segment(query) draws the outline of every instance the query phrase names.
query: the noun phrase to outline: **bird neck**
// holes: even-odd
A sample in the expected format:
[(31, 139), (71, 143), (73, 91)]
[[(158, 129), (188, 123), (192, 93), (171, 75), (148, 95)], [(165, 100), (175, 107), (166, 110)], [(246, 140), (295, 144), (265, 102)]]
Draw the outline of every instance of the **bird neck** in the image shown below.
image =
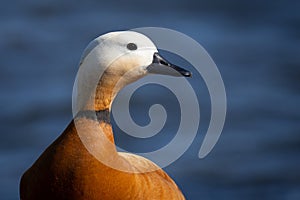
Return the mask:
[[(95, 90), (90, 90), (90, 94), (85, 104), (76, 115), (75, 119), (80, 120), (84, 120), (88, 125), (90, 129), (97, 130), (99, 126), (106, 137), (110, 142), (114, 143), (114, 140), (112, 128), (110, 121), (110, 115), (111, 105), (118, 91), (122, 89), (126, 84), (122, 79), (121, 74), (112, 73), (114, 72), (108, 69), (108, 70), (104, 72), (97, 85)], [(96, 130), (92, 132), (97, 132)]]
[(115, 76), (109, 76), (105, 73), (99, 81), (97, 87), (95, 91), (92, 91), (92, 93), (86, 103), (83, 110), (89, 110), (98, 111), (105, 110), (109, 110), (111, 109), (111, 105), (116, 94), (121, 88), (117, 88), (116, 85), (118, 82), (120, 78)]
[[(138, 80), (146, 75), (146, 71), (141, 67), (132, 67), (135, 66), (139, 66), (138, 60), (133, 60), (121, 57), (111, 64), (101, 75), (100, 80), (98, 78), (98, 72), (96, 69), (94, 73), (90, 73), (84, 74), (86, 72), (83, 72), (82, 79), (83, 83), (80, 84), (87, 87), (85, 88), (81, 88), (81, 95), (85, 95), (85, 97), (79, 97), (82, 98), (88, 98), (83, 103), (83, 108), (81, 102), (79, 106), (85, 110), (103, 110), (107, 109), (111, 110), (111, 105), (117, 93), (124, 87), (129, 84)], [(95, 88), (93, 83), (98, 83)]]
[[(87, 92), (80, 97), (88, 97), (79, 111), (77, 117), (84, 116), (84, 120), (89, 120), (88, 124), (91, 129), (96, 130), (99, 125), (102, 130), (103, 128), (104, 135), (112, 142), (114, 142), (113, 133), (112, 128), (110, 122), (110, 116), (111, 106), (114, 99), (116, 95), (122, 88), (131, 83), (144, 76), (142, 72), (140, 76), (136, 76), (136, 72), (130, 70), (126, 67), (115, 64), (106, 69), (98, 82), (95, 90), (88, 88), (85, 90), (80, 90), (83, 92)], [(100, 123), (92, 123), (92, 121), (98, 122)], [(84, 96), (88, 93), (89, 95)], [(93, 131), (94, 133), (98, 131)]]
[(82, 119), (91, 122), (87, 122), (84, 124), (88, 123), (89, 124), (89, 128), (93, 129), (94, 125), (99, 126), (106, 137), (110, 142), (114, 144), (114, 139), (113, 134), (112, 127), (110, 123), (110, 114), (108, 109), (104, 109), (106, 110), (100, 110), (96, 111), (90, 110), (79, 111), (75, 117), (75, 121), (76, 119), (77, 121)]

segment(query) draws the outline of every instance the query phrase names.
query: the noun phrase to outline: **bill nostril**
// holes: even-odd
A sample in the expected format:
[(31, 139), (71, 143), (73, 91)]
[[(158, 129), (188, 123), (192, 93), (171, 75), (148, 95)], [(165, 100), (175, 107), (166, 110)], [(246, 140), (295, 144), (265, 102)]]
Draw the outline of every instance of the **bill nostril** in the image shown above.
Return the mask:
[(160, 60), (159, 63), (163, 65), (169, 66), (170, 64), (164, 61), (165, 60)]

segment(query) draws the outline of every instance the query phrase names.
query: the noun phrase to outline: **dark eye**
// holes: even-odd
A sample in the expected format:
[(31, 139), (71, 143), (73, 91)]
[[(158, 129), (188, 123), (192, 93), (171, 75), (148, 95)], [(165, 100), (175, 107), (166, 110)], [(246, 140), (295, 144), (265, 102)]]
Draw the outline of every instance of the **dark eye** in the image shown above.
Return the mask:
[(128, 43), (127, 45), (127, 49), (132, 50), (136, 50), (137, 49), (137, 45), (134, 43)]

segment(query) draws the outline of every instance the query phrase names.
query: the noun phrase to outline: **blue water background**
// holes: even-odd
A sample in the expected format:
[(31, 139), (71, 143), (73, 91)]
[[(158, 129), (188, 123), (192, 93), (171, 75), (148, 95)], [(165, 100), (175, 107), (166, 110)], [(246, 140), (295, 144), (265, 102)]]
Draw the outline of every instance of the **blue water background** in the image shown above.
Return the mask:
[[(244, 199), (300, 200), (300, 18), (300, 2), (295, 0), (285, 1), (246, 1), (232, 0), (215, 2), (211, 1), (136, 1), (98, 1), (2, 0), (0, 8), (0, 123), (1, 127), (0, 142), (0, 200), (18, 200), (18, 188), (20, 176), (36, 159), (45, 148), (61, 133), (72, 117), (71, 104), (72, 89), (81, 53), (91, 39), (106, 32), (148, 26), (156, 26), (170, 28), (185, 33), (203, 45), (217, 64), (225, 84), (228, 100), (227, 120), (221, 138), (212, 152), (204, 159), (199, 159), (197, 155), (209, 122), (210, 112), (209, 96), (205, 85), (199, 76), (189, 81), (196, 87), (200, 103), (202, 119), (198, 135), (190, 148), (181, 158), (165, 169), (175, 180), (181, 188), (187, 199)], [(143, 87), (136, 92), (132, 100), (132, 115), (138, 124), (144, 125), (149, 122), (148, 113), (149, 106), (154, 103), (164, 103), (171, 111), (176, 113), (177, 100), (168, 101), (173, 96), (164, 89), (153, 85)], [(116, 140), (122, 147), (141, 152), (161, 147), (169, 141), (177, 127), (179, 118), (173, 114), (163, 134), (159, 135), (161, 142), (150, 141), (136, 141), (119, 132), (118, 127), (114, 127), (117, 132)]]

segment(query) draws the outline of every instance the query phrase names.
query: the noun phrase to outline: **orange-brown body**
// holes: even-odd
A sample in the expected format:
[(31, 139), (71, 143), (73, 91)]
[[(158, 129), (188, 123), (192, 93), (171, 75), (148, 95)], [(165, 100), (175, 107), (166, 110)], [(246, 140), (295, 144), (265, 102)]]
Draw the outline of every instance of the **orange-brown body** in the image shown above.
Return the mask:
[[(43, 199), (72, 200), (81, 200), (118, 199), (122, 200), (129, 199), (185, 199), (176, 185), (168, 175), (163, 170), (159, 169), (155, 171), (142, 173), (133, 173), (125, 172), (110, 168), (99, 161), (87, 150), (78, 136), (76, 128), (85, 129), (89, 133), (89, 127), (94, 127), (97, 123), (91, 120), (82, 118), (78, 123), (80, 125), (75, 128), (74, 121), (72, 121), (60, 137), (51, 145), (46, 150), (27, 172), (23, 175), (20, 186), (20, 195), (22, 200), (39, 200)], [(107, 156), (117, 156), (122, 158), (121, 164), (129, 168), (133, 168), (142, 172), (146, 168), (157, 167), (154, 163), (146, 159), (132, 155), (123, 155), (113, 150), (108, 150), (102, 145), (103, 150)], [(113, 141), (111, 126), (109, 124), (101, 123), (102, 128), (110, 140)]]

